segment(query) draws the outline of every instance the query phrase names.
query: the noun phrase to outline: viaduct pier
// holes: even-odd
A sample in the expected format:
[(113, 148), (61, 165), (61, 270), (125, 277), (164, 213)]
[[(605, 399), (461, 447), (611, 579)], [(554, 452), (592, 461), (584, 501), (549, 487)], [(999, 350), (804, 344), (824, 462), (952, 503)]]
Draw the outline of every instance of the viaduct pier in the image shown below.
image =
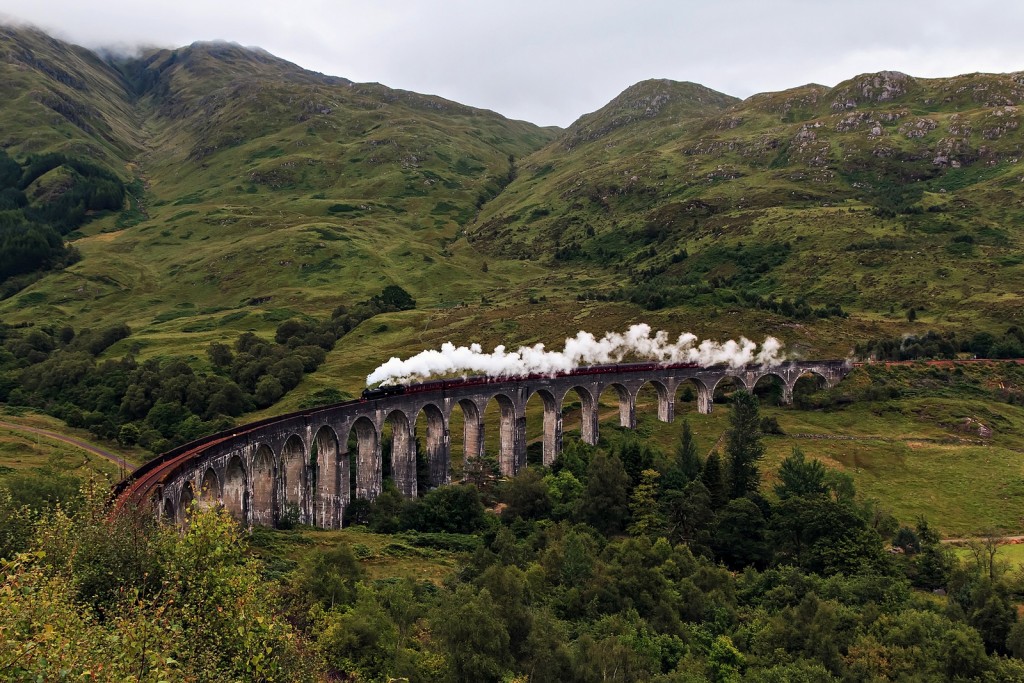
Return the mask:
[[(340, 528), (347, 504), (355, 497), (374, 499), (381, 491), (383, 474), (382, 437), (389, 426), (391, 434), (390, 474), (402, 495), (416, 496), (421, 485), (431, 488), (451, 482), (451, 419), (456, 410), (462, 411), (464, 463), (483, 455), (485, 428), (498, 428), (498, 460), (502, 476), (512, 476), (526, 466), (526, 405), (535, 396), (543, 404), (543, 463), (550, 466), (562, 450), (564, 401), (579, 401), (581, 412), (580, 439), (596, 445), (599, 434), (598, 401), (607, 389), (617, 399), (620, 425), (631, 429), (636, 427), (636, 402), (638, 393), (649, 384), (657, 394), (657, 418), (672, 423), (677, 395), (684, 385), (692, 387), (700, 413), (711, 413), (715, 389), (725, 380), (751, 391), (761, 380), (780, 384), (783, 403), (790, 402), (797, 379), (809, 374), (828, 387), (836, 385), (852, 368), (844, 361), (789, 361), (769, 368), (757, 365), (742, 367), (641, 363), (586, 367), (552, 376), (504, 377), (477, 377), (429, 382), (366, 392), (363, 398), (258, 421), (195, 441), (157, 456), (114, 487), (118, 505), (150, 505), (159, 517), (181, 524), (190, 505), (222, 505), (245, 525), (275, 526), (284, 514), (297, 515), (300, 522), (323, 528)], [(416, 477), (416, 423), (424, 424), (428, 477)], [(497, 425), (485, 425), (485, 409), (494, 400), (500, 414)]]

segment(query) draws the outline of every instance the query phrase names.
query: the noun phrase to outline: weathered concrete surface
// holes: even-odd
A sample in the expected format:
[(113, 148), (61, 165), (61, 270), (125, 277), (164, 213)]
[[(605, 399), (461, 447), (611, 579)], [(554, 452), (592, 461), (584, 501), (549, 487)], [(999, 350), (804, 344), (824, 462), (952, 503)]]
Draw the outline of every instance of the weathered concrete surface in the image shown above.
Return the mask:
[[(789, 402), (797, 379), (809, 374), (832, 387), (851, 369), (842, 361), (787, 362), (770, 369), (758, 367), (664, 368), (584, 373), (559, 377), (515, 379), (404, 394), (305, 411), (239, 428), (213, 437), (146, 473), (142, 467), (124, 494), (151, 501), (158, 515), (181, 522), (194, 498), (202, 505), (221, 504), (247, 525), (277, 526), (284, 517), (323, 528), (340, 528), (344, 509), (354, 496), (373, 500), (382, 487), (382, 434), (387, 423), (392, 435), (390, 472), (401, 494), (416, 497), (420, 485), (433, 487), (450, 482), (451, 442), (449, 428), (453, 411), (461, 409), (464, 422), (464, 457), (467, 462), (484, 454), (485, 411), (489, 401), (496, 401), (501, 415), (498, 424), (485, 426), (499, 431), (498, 461), (502, 475), (512, 476), (526, 466), (526, 404), (536, 394), (544, 406), (543, 463), (551, 465), (561, 451), (563, 437), (562, 404), (579, 399), (582, 411), (581, 439), (596, 444), (599, 436), (598, 400), (607, 388), (618, 398), (620, 425), (630, 428), (636, 427), (636, 396), (645, 385), (652, 385), (658, 396), (658, 419), (669, 423), (674, 419), (676, 394), (684, 382), (693, 385), (700, 413), (711, 413), (715, 387), (729, 378), (748, 391), (769, 375), (781, 384), (783, 400)], [(416, 463), (416, 424), (425, 423), (429, 481), (418, 482)]]

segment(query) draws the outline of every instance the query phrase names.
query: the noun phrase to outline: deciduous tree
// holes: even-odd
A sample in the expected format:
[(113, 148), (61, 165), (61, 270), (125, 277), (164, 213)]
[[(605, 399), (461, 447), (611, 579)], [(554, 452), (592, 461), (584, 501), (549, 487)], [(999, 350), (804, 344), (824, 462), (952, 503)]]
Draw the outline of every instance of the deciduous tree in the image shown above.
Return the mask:
[(792, 497), (823, 496), (828, 493), (825, 468), (818, 459), (807, 460), (803, 452), (798, 448), (794, 446), (791, 454), (781, 463), (778, 474), (780, 481), (775, 487), (776, 494), (783, 500)]
[(661, 513), (657, 498), (658, 489), (657, 480), (660, 475), (656, 470), (646, 469), (641, 474), (641, 480), (633, 492), (629, 507), (631, 518), (629, 533), (635, 536), (648, 536), (660, 533), (664, 529), (665, 521)]

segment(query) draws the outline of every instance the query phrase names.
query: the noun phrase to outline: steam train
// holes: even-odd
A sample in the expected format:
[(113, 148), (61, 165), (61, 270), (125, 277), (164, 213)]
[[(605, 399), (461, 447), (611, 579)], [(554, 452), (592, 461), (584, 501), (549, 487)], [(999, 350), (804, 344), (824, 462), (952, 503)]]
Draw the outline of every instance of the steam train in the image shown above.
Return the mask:
[(534, 380), (573, 376), (582, 376), (599, 374), (629, 372), (642, 372), (669, 369), (685, 369), (699, 367), (698, 363), (675, 363), (641, 362), (637, 363), (593, 365), (581, 367), (570, 371), (561, 371), (553, 373), (534, 373), (523, 376), (504, 375), (500, 376), (474, 376), (451, 379), (443, 379), (405, 385), (401, 384), (388, 385), (364, 389), (361, 395), (363, 401), (375, 400), (398, 395), (477, 386), (504, 382), (512, 380)]

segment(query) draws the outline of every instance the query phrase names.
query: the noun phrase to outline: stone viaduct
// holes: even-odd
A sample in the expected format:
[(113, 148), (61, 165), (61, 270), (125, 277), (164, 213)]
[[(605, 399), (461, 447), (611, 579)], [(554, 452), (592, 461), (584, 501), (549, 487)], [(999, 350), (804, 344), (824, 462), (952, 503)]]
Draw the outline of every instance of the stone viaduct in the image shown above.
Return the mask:
[[(378, 395), (254, 422), (174, 449), (147, 463), (115, 487), (118, 504), (150, 504), (161, 518), (181, 523), (194, 499), (201, 505), (221, 505), (246, 525), (275, 526), (284, 514), (321, 528), (340, 528), (344, 511), (353, 496), (373, 500), (383, 487), (382, 436), (389, 425), (392, 437), (390, 473), (401, 494), (412, 498), (421, 486), (431, 488), (451, 482), (451, 448), (449, 426), (456, 406), (463, 414), (463, 457), (465, 463), (484, 454), (485, 410), (492, 400), (499, 406), (499, 466), (503, 476), (512, 476), (526, 466), (526, 404), (534, 395), (543, 405), (543, 463), (550, 466), (563, 448), (563, 402), (579, 400), (582, 417), (580, 436), (585, 443), (598, 443), (598, 401), (607, 388), (617, 399), (620, 425), (635, 428), (637, 394), (648, 384), (657, 394), (659, 421), (672, 422), (678, 389), (688, 383), (695, 392), (699, 413), (711, 413), (715, 388), (729, 379), (748, 391), (767, 378), (781, 385), (783, 403), (790, 402), (797, 379), (810, 374), (831, 388), (851, 370), (843, 361), (786, 362), (773, 367), (704, 367), (642, 363), (583, 368), (568, 374), (519, 378), (472, 378), (432, 382), (395, 389), (392, 395)], [(425, 421), (428, 480), (417, 479), (415, 425)]]

